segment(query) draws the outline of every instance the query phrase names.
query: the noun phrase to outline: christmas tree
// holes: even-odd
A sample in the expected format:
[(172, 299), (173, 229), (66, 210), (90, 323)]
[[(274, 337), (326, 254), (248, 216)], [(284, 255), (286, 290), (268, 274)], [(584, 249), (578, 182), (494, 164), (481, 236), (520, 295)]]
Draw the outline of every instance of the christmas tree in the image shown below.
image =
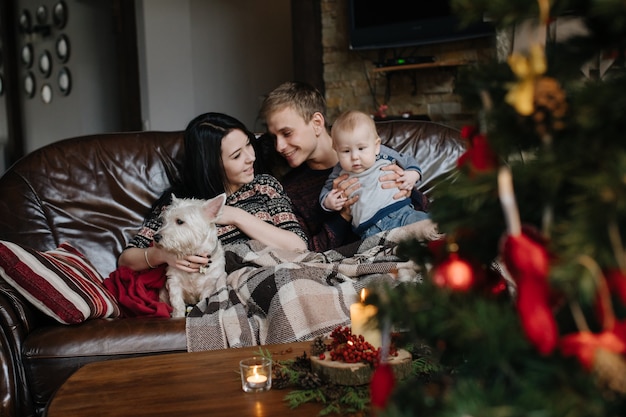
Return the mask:
[[(390, 322), (412, 343), (430, 347), (438, 372), (397, 382), (389, 397), (377, 401), (380, 416), (626, 416), (626, 73), (623, 66), (626, 47), (626, 3), (622, 0), (567, 1), (549, 0), (453, 0), (453, 8), (465, 23), (487, 16), (502, 34), (512, 34), (512, 28), (526, 27), (527, 47), (490, 62), (460, 71), (456, 85), (466, 104), (476, 110), (476, 124), (461, 131), (469, 147), (458, 163), (458, 175), (440, 184), (434, 191), (430, 215), (446, 238), (433, 242), (405, 241), (399, 251), (422, 266), (423, 282), (376, 291), (366, 300), (378, 307), (380, 323)], [(558, 28), (571, 23), (577, 29), (559, 37)]]

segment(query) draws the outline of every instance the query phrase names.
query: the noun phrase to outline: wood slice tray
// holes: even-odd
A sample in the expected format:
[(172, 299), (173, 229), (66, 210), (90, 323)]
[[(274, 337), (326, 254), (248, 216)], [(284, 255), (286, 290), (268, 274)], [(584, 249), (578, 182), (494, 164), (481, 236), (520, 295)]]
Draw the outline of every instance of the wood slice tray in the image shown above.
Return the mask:
[[(334, 361), (330, 359), (330, 352), (324, 352), (324, 359), (314, 356), (311, 357), (311, 362), (312, 370), (321, 378), (328, 383), (353, 386), (368, 384), (374, 372), (374, 368), (368, 364), (362, 363), (348, 363), (340, 361)], [(406, 378), (411, 373), (412, 367), (412, 359), (411, 355), (408, 351), (400, 349), (397, 356), (390, 357), (388, 361), (392, 368), (395, 376), (398, 380)]]

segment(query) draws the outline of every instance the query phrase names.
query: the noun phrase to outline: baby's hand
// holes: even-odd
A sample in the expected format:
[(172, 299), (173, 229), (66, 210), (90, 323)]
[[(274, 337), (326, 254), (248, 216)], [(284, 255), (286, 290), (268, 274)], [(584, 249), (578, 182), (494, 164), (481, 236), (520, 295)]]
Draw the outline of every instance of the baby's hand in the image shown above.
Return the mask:
[[(395, 199), (405, 198), (410, 196), (413, 187), (420, 178), (420, 174), (416, 171), (406, 171), (397, 165), (395, 164), (390, 164), (381, 168), (381, 171), (385, 171), (385, 174), (380, 177), (381, 185), (382, 189), (397, 188), (398, 192), (392, 197)], [(407, 181), (407, 179), (413, 179), (413, 182)]]
[(417, 182), (420, 180), (421, 175), (417, 171), (413, 170), (404, 170), (400, 176), (397, 180), (398, 186), (399, 189), (412, 190)]
[(342, 209), (347, 200), (345, 196), (343, 191), (339, 189), (332, 189), (326, 197), (323, 202), (324, 207), (328, 210), (334, 211), (338, 211)]

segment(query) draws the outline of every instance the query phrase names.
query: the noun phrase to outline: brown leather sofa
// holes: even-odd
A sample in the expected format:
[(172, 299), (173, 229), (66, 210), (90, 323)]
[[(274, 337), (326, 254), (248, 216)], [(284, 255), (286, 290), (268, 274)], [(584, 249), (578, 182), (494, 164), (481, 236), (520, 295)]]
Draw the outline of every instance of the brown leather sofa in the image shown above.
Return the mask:
[[(0, 240), (15, 242), (43, 251), (55, 248), (66, 240), (83, 253), (106, 278), (116, 267), (116, 260), (128, 240), (137, 230), (151, 204), (178, 174), (178, 166), (182, 153), (182, 132), (135, 132), (104, 134), (62, 140), (30, 153), (9, 169), (0, 179)], [(46, 403), (66, 378), (84, 364), (111, 359), (186, 351), (185, 320), (181, 319), (128, 318), (120, 319), (93, 319), (77, 325), (62, 325), (40, 313), (5, 281), (0, 278), (0, 324), (2, 331), (0, 342), (0, 362), (2, 377), (0, 384), (0, 415), (28, 417), (44, 415)], [(421, 165), (425, 179), (421, 188), (428, 194), (440, 176), (454, 169), (457, 158), (465, 149), (458, 130), (436, 123), (424, 121), (381, 121), (376, 123), (384, 143), (400, 151), (412, 153)]]

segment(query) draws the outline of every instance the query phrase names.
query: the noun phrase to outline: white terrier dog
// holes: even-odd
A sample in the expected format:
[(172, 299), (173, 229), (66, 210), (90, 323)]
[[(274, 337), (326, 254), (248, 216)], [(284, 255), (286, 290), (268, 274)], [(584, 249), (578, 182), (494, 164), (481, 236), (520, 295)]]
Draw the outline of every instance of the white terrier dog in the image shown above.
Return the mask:
[(207, 297), (215, 290), (217, 280), (222, 276), (226, 276), (224, 252), (217, 235), (216, 221), (222, 213), (226, 198), (224, 193), (212, 199), (206, 200), (179, 198), (172, 196), (172, 203), (163, 213), (163, 225), (154, 237), (155, 245), (182, 258), (191, 255), (199, 255), (210, 254), (210, 264), (200, 266), (199, 272), (186, 272), (174, 267), (168, 266), (166, 274), (167, 278), (166, 284), (160, 292), (160, 300), (168, 303), (173, 307), (172, 317), (184, 317), (186, 312), (186, 306), (194, 304)]

